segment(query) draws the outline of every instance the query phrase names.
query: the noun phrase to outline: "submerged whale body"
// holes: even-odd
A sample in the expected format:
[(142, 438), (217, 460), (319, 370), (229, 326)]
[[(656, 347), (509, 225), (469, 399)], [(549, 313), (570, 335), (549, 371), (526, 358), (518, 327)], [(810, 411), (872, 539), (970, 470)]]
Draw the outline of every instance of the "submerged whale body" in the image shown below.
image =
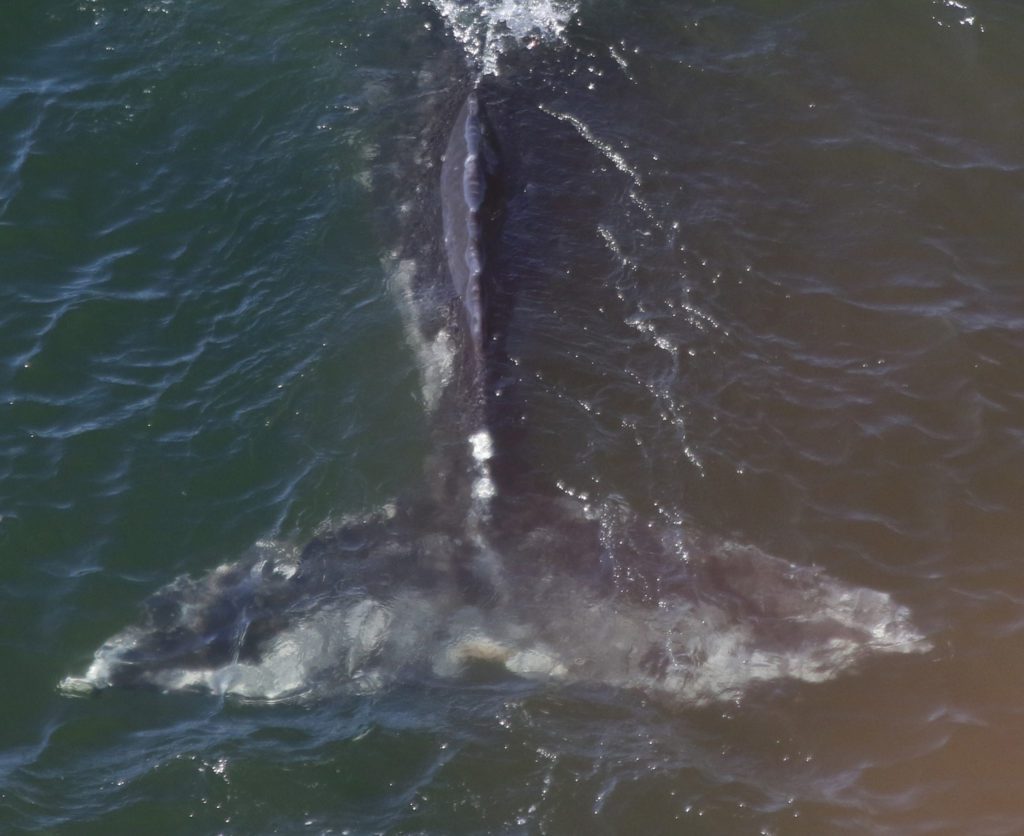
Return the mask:
[[(439, 180), (444, 251), (453, 299), (450, 330), (458, 335), (466, 374), (455, 378), (446, 397), (460, 420), (439, 416), (438, 425), (454, 425), (456, 437), (440, 444), (445, 465), (430, 464), (423, 489), (374, 513), (342, 520), (298, 551), (261, 543), (250, 556), (196, 578), (180, 577), (149, 597), (139, 622), (120, 631), (97, 649), (85, 674), (63, 680), (61, 690), (74, 695), (116, 686), (198, 691), (268, 701), (344, 692), (365, 693), (402, 681), (465, 675), (481, 667), (530, 680), (644, 689), (690, 705), (734, 697), (756, 682), (785, 679), (820, 683), (874, 654), (923, 652), (931, 646), (911, 622), (909, 611), (882, 592), (861, 588), (748, 547), (704, 537), (671, 525), (654, 525), (617, 506), (590, 505), (560, 494), (519, 493), (491, 479), (489, 463), (502, 436), (492, 431), (497, 405), (488, 401), (489, 382), (502, 363), (497, 300), (506, 305), (509, 291), (494, 283), (487, 249), (499, 240), (503, 201), (512, 190), (482, 90), (478, 86), (465, 99), (448, 136)], [(642, 562), (652, 583), (624, 585), (613, 569)]]
[(528, 532), (496, 532), (493, 544), (511, 562), (522, 560), (550, 567), (529, 578), (513, 579), (503, 600), (471, 601), (452, 571), (468, 546), (456, 531), (429, 530), (418, 513), (389, 508), (316, 539), (300, 554), (268, 553), (219, 568), (199, 579), (180, 578), (150, 597), (140, 624), (126, 628), (101, 646), (84, 676), (65, 679), (62, 688), (72, 694), (119, 686), (148, 686), (166, 690), (198, 690), (262, 701), (343, 692), (366, 693), (406, 679), (459, 676), (482, 665), (528, 679), (636, 688), (694, 705), (736, 696), (755, 682), (787, 678), (811, 682), (825, 681), (872, 654), (921, 652), (929, 646), (912, 625), (908, 611), (883, 593), (842, 583), (816, 570), (796, 566), (752, 548), (705, 540), (689, 542), (689, 556), (680, 557), (678, 530), (653, 531), (633, 518), (618, 523), (642, 541), (645, 552), (675, 563), (675, 576), (666, 580), (656, 600), (616, 593), (605, 585), (561, 570), (564, 555), (597, 555), (610, 549), (602, 521), (570, 499), (556, 507), (529, 512), (540, 518)]

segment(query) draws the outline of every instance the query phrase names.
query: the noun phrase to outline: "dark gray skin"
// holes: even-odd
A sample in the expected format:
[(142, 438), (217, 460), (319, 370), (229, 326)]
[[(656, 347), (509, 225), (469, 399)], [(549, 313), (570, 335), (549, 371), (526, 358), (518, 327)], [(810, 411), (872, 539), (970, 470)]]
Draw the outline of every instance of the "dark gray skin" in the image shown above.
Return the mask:
[(441, 176), (441, 188), (444, 243), (450, 277), (455, 291), (461, 301), (461, 318), (466, 334), (465, 345), (476, 367), (483, 369), (485, 348), (485, 303), (482, 285), (485, 263), (484, 240), (484, 207), (489, 178), (494, 176), (493, 152), (489, 148), (478, 95), (475, 88), (469, 95), (456, 117), (445, 152)]
[(499, 267), (494, 256), (500, 245), (507, 200), (521, 190), (519, 166), (509, 147), (499, 151), (497, 129), (490, 117), (492, 111), (499, 111), (507, 91), (495, 83), (478, 83), (472, 87), (454, 119), (443, 153), (439, 186), (445, 267), (456, 301), (455, 318), (461, 346), (460, 390), (456, 394), (458, 410), (463, 410), (471, 397), (484, 401), (505, 361), (502, 333), (514, 309), (516, 289), (508, 286), (515, 280)]

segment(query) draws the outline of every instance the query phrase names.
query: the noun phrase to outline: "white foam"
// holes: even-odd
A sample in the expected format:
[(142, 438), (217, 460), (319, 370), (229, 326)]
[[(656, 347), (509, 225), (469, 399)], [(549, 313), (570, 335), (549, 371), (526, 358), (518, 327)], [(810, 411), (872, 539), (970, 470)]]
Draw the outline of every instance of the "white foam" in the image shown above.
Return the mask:
[(513, 49), (530, 48), (538, 42), (559, 40), (579, 6), (575, 0), (463, 0), (429, 0), (444, 20), (446, 26), (463, 47), (469, 59), (485, 74), (496, 73), (500, 56)]
[(492, 479), (488, 476), (480, 476), (474, 480), (472, 491), (472, 495), (474, 499), (484, 501), (492, 499), (496, 494), (496, 488)]
[(453, 377), (457, 351), (455, 341), (446, 327), (442, 327), (431, 337), (426, 335), (422, 320), (425, 301), (417, 298), (414, 282), (419, 267), (414, 259), (406, 258), (384, 263), (384, 267), (389, 277), (389, 283), (398, 302), (405, 327), (406, 337), (415, 354), (421, 377), (421, 391), (422, 401), (427, 412), (433, 412)]
[(476, 475), (473, 482), (472, 491), (473, 498), (485, 503), (496, 495), (496, 487), (492, 479), (488, 462), (493, 456), (493, 438), (485, 428), (471, 435), (468, 439), (476, 468)]

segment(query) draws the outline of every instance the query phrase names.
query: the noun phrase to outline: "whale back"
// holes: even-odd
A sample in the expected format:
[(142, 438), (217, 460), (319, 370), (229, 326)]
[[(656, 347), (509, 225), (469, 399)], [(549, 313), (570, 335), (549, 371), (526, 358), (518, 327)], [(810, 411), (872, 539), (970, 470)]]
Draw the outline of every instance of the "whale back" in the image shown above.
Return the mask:
[(487, 247), (493, 242), (500, 219), (499, 158), (479, 90), (475, 87), (469, 94), (455, 118), (444, 154), (441, 173), (441, 200), (444, 247), (449, 277), (459, 304), (459, 320), (465, 335), (465, 351), (475, 371), (484, 372), (488, 343), (492, 335), (487, 314), (490, 302), (487, 291)]

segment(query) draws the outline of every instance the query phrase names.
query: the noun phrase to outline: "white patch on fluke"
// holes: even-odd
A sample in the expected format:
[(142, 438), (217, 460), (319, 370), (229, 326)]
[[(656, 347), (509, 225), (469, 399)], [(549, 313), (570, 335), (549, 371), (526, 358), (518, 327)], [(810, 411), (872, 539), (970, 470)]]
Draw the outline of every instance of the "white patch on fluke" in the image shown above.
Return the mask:
[(475, 476), (472, 488), (472, 496), (477, 500), (486, 501), (492, 499), (496, 494), (496, 489), (490, 471), (489, 461), (493, 456), (493, 438), (487, 430), (483, 429), (471, 435), (468, 439), (475, 465)]
[(480, 464), (489, 460), (493, 457), (493, 438), (487, 430), (481, 430), (470, 436), (469, 440), (471, 447), (474, 460)]

